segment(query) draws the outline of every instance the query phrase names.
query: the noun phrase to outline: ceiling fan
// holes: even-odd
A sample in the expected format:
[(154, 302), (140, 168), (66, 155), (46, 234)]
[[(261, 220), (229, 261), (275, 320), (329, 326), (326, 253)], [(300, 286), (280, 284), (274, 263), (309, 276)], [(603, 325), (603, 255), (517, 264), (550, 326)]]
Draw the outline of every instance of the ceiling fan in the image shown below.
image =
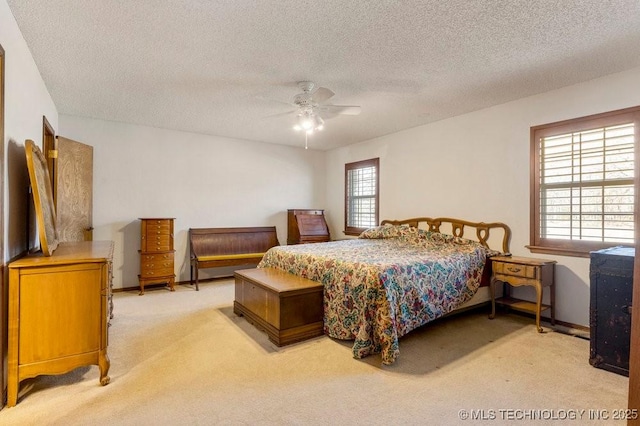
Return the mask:
[(292, 102), (286, 104), (296, 107), (295, 109), (284, 113), (277, 114), (272, 116), (293, 115), (297, 117), (294, 129), (304, 131), (308, 134), (312, 133), (316, 130), (322, 130), (324, 127), (324, 118), (331, 118), (336, 115), (359, 115), (361, 111), (361, 106), (339, 105), (325, 103), (336, 94), (333, 91), (324, 87), (316, 87), (315, 83), (308, 81), (301, 81), (296, 84), (303, 91), (293, 97)]

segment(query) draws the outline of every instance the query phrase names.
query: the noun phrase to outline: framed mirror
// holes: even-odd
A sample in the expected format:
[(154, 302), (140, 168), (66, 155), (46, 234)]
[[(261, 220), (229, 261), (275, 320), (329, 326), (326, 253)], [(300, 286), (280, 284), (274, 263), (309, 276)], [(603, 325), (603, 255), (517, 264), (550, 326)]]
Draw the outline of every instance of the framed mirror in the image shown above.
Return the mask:
[(52, 192), (51, 184), (46, 159), (39, 147), (31, 140), (25, 140), (25, 149), (27, 164), (32, 190), (41, 249), (45, 256), (51, 256), (58, 245), (58, 234), (56, 226), (56, 215)]

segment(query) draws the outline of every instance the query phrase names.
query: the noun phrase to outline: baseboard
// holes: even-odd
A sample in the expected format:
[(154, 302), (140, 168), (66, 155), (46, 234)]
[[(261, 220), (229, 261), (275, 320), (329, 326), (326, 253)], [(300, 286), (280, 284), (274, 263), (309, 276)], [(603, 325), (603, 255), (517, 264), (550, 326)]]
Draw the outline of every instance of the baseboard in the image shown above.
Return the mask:
[[(232, 276), (226, 276), (224, 277), (217, 277), (202, 279), (199, 280), (199, 284), (209, 282), (227, 280), (234, 277)], [(125, 292), (130, 291), (139, 291), (141, 287), (137, 286), (130, 286), (121, 288), (113, 289), (113, 293)], [(168, 288), (168, 285), (163, 283), (159, 283), (157, 284), (149, 284), (145, 285), (145, 292), (147, 289), (162, 288)], [(193, 284), (188, 280), (186, 281), (176, 281), (174, 285), (184, 285), (189, 286)], [(195, 285), (193, 285), (194, 291), (195, 289)]]
[[(547, 325), (555, 330), (554, 331), (562, 333), (589, 340), (590, 329), (589, 327), (559, 320), (555, 319), (555, 326)], [(509, 314), (521, 315), (535, 320), (535, 314), (527, 312), (518, 311), (514, 310), (509, 310)], [(545, 322), (550, 325), (550, 317), (548, 317), (541, 315), (541, 322)]]

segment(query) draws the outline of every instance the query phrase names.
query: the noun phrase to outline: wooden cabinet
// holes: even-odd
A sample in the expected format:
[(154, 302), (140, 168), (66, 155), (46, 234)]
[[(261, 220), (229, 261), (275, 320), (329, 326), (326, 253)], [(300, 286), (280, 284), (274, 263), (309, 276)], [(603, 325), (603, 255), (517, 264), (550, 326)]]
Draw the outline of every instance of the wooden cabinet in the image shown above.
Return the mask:
[[(492, 264), (492, 276), (490, 284), (490, 289), (492, 304), (492, 312), (488, 318), (495, 318), (495, 305), (499, 304), (520, 311), (534, 313), (536, 317), (536, 326), (538, 333), (543, 331), (540, 322), (541, 311), (550, 309), (551, 325), (555, 325), (555, 293), (554, 278), (556, 261), (552, 260), (536, 259), (523, 257), (497, 256), (491, 258)], [(510, 286), (533, 286), (536, 291), (536, 303), (510, 297)], [(498, 299), (495, 298), (495, 285), (498, 281), (506, 284), (504, 296)], [(544, 287), (549, 287), (550, 293), (550, 305), (542, 304), (543, 292)]]
[(140, 295), (144, 295), (144, 288), (146, 284), (168, 283), (171, 291), (174, 291), (175, 278), (174, 265), (174, 218), (141, 218), (141, 239), (140, 260), (140, 273), (139, 277)]
[(13, 262), (9, 266), (8, 349), (8, 370), (7, 405), (11, 407), (17, 404), (19, 384), (22, 380), (44, 374), (50, 375), (63, 374), (81, 366), (98, 365), (100, 372), (100, 383), (105, 386), (110, 380), (108, 374), (110, 363), (107, 355), (108, 335), (108, 325), (110, 316), (111, 270), (113, 243), (109, 241), (61, 243), (51, 256), (31, 255)]
[(630, 347), (631, 335), (631, 313), (635, 248), (614, 247), (593, 252), (590, 255), (590, 365), (622, 375), (629, 376)]
[(304, 209), (290, 209), (288, 212), (288, 228), (287, 245), (322, 242), (330, 241), (330, 235), (324, 215), (324, 210)]

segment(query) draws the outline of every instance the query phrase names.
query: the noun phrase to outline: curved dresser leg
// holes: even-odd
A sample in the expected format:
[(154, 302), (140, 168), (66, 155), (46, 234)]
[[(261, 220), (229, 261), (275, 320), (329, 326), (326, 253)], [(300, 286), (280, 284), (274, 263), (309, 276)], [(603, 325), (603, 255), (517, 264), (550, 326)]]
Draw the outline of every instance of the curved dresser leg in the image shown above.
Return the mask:
[(19, 386), (19, 382), (17, 379), (17, 373), (15, 378), (9, 376), (7, 391), (7, 407), (14, 407), (17, 403)]
[(99, 354), (98, 364), (100, 372), (100, 385), (104, 386), (110, 383), (110, 376), (109, 378), (108, 373), (110, 366), (110, 361), (108, 356), (106, 350), (101, 350)]

